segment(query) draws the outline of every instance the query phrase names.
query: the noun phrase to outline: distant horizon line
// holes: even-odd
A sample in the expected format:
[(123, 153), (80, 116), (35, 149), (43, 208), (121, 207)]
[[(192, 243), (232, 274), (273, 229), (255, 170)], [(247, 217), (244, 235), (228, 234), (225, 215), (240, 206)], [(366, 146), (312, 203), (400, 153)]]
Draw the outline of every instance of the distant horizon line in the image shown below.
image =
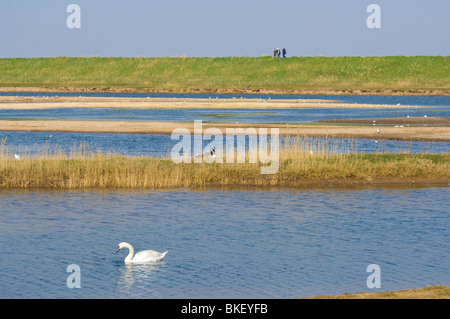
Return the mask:
[(0, 59), (42, 59), (49, 58), (47, 59), (58, 58), (83, 58), (87, 59), (94, 58), (119, 58), (130, 59), (134, 58), (155, 59), (181, 59), (204, 58), (208, 58), (212, 59), (219, 58), (271, 58), (281, 59), (300, 58), (374, 58), (397, 57), (449, 57), (450, 55), (372, 55), (365, 56), (351, 55), (344, 55), (330, 56), (322, 55), (310, 56), (312, 55), (304, 56), (300, 56), (278, 57), (274, 57), (270, 55), (254, 56), (187, 56), (183, 55), (177, 56), (110, 56), (93, 55), (89, 56), (47, 56), (25, 57), (0, 57)]

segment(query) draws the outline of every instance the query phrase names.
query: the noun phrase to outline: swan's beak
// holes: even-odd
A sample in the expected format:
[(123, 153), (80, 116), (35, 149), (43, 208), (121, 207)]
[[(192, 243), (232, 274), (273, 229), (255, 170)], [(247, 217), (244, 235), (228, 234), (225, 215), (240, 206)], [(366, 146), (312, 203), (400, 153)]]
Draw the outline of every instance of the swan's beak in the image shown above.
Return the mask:
[(120, 250), (121, 248), (118, 246), (117, 248), (116, 255)]

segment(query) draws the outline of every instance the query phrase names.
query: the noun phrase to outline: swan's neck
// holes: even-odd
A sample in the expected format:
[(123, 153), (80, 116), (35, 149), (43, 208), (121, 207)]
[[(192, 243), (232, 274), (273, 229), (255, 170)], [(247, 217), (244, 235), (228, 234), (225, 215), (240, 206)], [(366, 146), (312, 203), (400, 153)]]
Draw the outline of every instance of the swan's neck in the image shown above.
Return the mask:
[(131, 262), (133, 258), (134, 253), (134, 249), (131, 245), (127, 244), (129, 245), (124, 246), (129, 249), (129, 253), (125, 259), (124, 261), (127, 262)]

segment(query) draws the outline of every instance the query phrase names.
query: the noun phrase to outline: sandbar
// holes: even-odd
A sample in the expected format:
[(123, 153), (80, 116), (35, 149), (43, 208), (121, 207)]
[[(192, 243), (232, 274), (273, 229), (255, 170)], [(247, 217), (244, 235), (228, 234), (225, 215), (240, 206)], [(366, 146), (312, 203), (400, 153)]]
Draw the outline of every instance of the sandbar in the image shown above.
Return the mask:
[[(272, 134), (270, 128), (278, 128), (280, 136), (324, 137), (335, 138), (352, 138), (383, 139), (413, 141), (437, 141), (450, 142), (450, 127), (428, 127), (423, 126), (401, 127), (381, 127), (379, 133), (376, 126), (355, 126), (333, 125), (269, 124), (261, 124), (221, 123), (202, 123), (202, 129), (219, 128), (224, 136), (227, 128), (243, 128), (244, 130), (248, 128), (268, 128), (268, 134)], [(176, 128), (187, 128), (193, 135), (194, 123), (170, 122), (121, 121), (104, 121), (38, 120), (0, 120), (0, 131), (32, 131), (55, 132), (79, 132), (102, 133), (127, 133), (150, 134), (171, 134)]]
[(291, 109), (314, 108), (406, 108), (411, 106), (405, 105), (391, 105), (343, 103), (337, 100), (319, 99), (289, 99), (235, 98), (156, 98), (151, 97), (143, 98), (94, 97), (78, 96), (79, 97), (47, 96), (0, 96), (0, 109), (39, 109), (62, 108), (77, 108), (81, 107), (102, 108), (129, 108), (152, 109), (185, 109), (190, 108), (195, 109)]

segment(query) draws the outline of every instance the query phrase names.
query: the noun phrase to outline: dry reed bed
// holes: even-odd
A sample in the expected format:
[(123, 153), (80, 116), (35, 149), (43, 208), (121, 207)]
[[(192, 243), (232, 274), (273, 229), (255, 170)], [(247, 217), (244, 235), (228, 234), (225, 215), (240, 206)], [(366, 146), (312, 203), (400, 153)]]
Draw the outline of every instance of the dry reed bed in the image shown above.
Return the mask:
[(69, 154), (59, 151), (50, 152), (47, 148), (35, 155), (23, 155), (21, 160), (15, 160), (13, 154), (5, 145), (0, 143), (0, 188), (23, 188), (80, 189), (86, 188), (115, 189), (149, 189), (230, 185), (267, 186), (279, 186), (294, 187), (298, 186), (381, 183), (415, 183), (425, 182), (446, 183), (450, 182), (450, 169), (449, 165), (450, 153), (440, 154), (411, 154), (407, 153), (397, 154), (355, 154), (351, 149), (339, 154), (337, 145), (323, 145), (327, 143), (297, 142), (282, 145), (280, 151), (278, 173), (270, 175), (261, 175), (260, 170), (261, 164), (239, 163), (175, 163), (169, 158), (154, 158), (143, 156), (131, 156), (115, 153), (106, 154), (89, 150), (85, 146), (72, 150)]

